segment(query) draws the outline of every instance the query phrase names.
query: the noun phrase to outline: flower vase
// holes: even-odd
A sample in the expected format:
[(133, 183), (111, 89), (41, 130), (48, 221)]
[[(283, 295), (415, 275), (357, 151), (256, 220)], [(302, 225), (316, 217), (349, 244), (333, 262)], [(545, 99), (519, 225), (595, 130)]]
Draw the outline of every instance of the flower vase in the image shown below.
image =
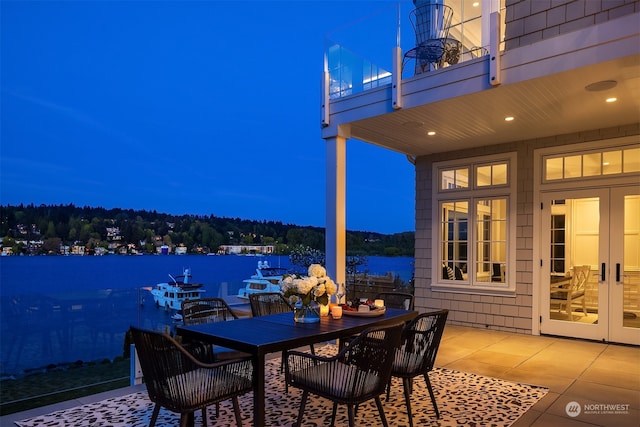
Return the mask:
[(316, 323), (320, 321), (320, 315), (319, 306), (313, 302), (311, 305), (297, 304), (294, 307), (294, 321), (298, 323)]

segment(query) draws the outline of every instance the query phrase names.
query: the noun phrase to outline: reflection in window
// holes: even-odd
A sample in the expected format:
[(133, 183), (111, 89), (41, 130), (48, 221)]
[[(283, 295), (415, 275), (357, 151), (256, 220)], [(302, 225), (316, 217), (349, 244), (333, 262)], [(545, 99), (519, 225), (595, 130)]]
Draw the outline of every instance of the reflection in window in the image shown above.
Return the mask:
[(479, 282), (494, 282), (505, 283), (505, 276), (507, 253), (507, 199), (487, 199), (476, 201), (476, 233), (477, 237), (476, 260), (476, 280)]
[(619, 150), (615, 151), (605, 152), (603, 154), (603, 159), (602, 163), (603, 167), (603, 175), (618, 174), (622, 172), (622, 152)]
[(440, 172), (441, 180), (441, 190), (447, 190), (463, 188), (468, 188), (469, 184), (469, 168), (459, 168), (457, 169), (444, 170)]
[(442, 279), (447, 280), (464, 280), (467, 268), (468, 252), (468, 211), (469, 205), (467, 201), (449, 201), (440, 204), (442, 241), (441, 253)]

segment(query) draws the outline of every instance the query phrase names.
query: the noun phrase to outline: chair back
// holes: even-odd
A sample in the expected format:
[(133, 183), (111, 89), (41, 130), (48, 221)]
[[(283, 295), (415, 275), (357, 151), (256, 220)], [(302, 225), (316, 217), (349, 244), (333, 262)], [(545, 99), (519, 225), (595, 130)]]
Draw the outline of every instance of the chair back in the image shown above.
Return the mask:
[(396, 324), (366, 329), (345, 347), (338, 356), (340, 361), (346, 365), (355, 368), (356, 377), (351, 376), (350, 381), (345, 380), (344, 384), (348, 386), (344, 392), (349, 393), (361, 387), (363, 392), (368, 396), (373, 397), (382, 394), (390, 379), (392, 365), (396, 351), (400, 344), (404, 323), (396, 323)]
[(272, 292), (268, 293), (258, 293), (250, 294), (249, 297), (252, 314), (255, 317), (281, 313), (286, 312), (292, 312), (293, 308), (282, 294), (278, 292)]
[(231, 320), (239, 318), (222, 298), (202, 298), (193, 300), (186, 300), (182, 302), (181, 307), (184, 325), (190, 325)]
[[(453, 14), (452, 7), (439, 3), (427, 3), (420, 4), (410, 12), (410, 20), (414, 30), (416, 39), (416, 47), (423, 46), (433, 41), (447, 39)], [(438, 56), (434, 61), (440, 59)]]
[(425, 374), (433, 368), (445, 326), (448, 314), (448, 310), (441, 310), (433, 312), (423, 313), (419, 315), (405, 326), (402, 335), (400, 347), (396, 353), (393, 365), (393, 375), (397, 376), (410, 378), (420, 374)]
[(408, 310), (414, 310), (414, 297), (412, 294), (400, 292), (381, 292), (376, 295), (375, 299), (383, 299), (386, 307)]
[(584, 293), (586, 285), (590, 275), (591, 269), (590, 265), (584, 265), (580, 266), (574, 266), (570, 284), (570, 293), (575, 294)]
[(182, 408), (178, 403), (180, 391), (185, 388), (181, 381), (189, 380), (184, 374), (196, 370), (198, 366), (194, 359), (187, 355), (181, 345), (167, 334), (138, 328), (132, 326), (130, 329), (144, 378), (150, 400), (176, 412), (181, 412)]

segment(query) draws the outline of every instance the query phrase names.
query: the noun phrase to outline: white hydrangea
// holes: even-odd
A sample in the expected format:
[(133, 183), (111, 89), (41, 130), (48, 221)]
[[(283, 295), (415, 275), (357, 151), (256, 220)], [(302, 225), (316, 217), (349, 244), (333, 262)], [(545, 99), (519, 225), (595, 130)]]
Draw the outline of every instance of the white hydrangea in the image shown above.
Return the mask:
[(337, 291), (337, 286), (333, 280), (327, 277), (324, 283), (325, 288), (328, 295), (332, 295), (336, 293)]
[(299, 279), (293, 280), (300, 294), (306, 294), (310, 292), (316, 284), (311, 278), (303, 278)]
[(323, 284), (318, 284), (314, 289), (314, 293), (315, 297), (318, 297), (323, 295), (326, 291), (325, 285)]
[(314, 277), (319, 278), (326, 276), (326, 269), (322, 266), (318, 264), (311, 264), (308, 269), (308, 274), (310, 277)]

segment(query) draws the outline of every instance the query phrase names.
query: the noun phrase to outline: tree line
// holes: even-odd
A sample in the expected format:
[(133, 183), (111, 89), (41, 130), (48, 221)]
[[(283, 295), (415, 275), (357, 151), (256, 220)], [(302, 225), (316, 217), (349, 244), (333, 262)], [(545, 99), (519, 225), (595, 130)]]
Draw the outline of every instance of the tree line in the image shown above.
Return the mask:
[[(155, 253), (158, 245), (185, 246), (188, 253), (215, 253), (221, 245), (273, 245), (277, 254), (289, 254), (294, 248), (302, 246), (321, 251), (325, 249), (325, 229), (320, 227), (301, 226), (274, 221), (262, 221), (206, 215), (173, 215), (154, 211), (140, 210), (67, 205), (20, 205), (0, 205), (0, 235), (3, 247), (11, 247), (14, 254), (46, 254), (57, 253), (61, 245), (83, 245), (90, 254), (97, 248), (109, 249), (119, 248), (119, 253)], [(347, 253), (352, 256), (414, 256), (414, 232), (389, 234), (363, 231), (347, 231), (346, 239)]]

